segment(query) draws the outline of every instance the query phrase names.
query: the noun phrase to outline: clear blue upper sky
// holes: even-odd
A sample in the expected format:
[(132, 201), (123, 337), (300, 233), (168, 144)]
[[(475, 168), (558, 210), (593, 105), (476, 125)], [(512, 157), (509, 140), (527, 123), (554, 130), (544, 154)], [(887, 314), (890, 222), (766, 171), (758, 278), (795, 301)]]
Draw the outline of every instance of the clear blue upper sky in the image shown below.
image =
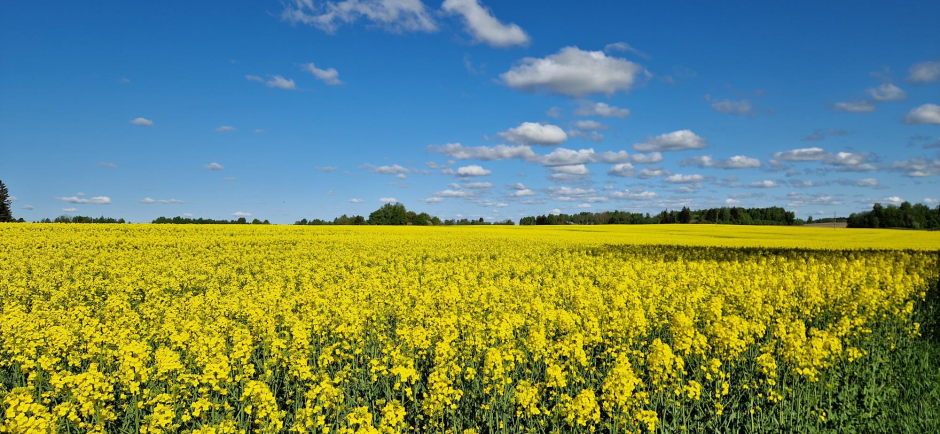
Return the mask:
[(523, 215), (620, 209), (655, 213), (664, 208), (779, 205), (802, 216), (845, 214), (880, 203), (918, 202), (938, 206), (940, 185), (940, 2), (667, 2), (577, 1), (509, 2), (389, 0), (207, 2), (0, 2), (0, 176), (15, 197), (14, 216), (33, 220), (68, 213), (121, 217), (138, 222), (161, 216), (190, 215), (215, 218), (248, 215), (277, 223), (370, 212), (389, 199), (444, 218), (516, 219)]

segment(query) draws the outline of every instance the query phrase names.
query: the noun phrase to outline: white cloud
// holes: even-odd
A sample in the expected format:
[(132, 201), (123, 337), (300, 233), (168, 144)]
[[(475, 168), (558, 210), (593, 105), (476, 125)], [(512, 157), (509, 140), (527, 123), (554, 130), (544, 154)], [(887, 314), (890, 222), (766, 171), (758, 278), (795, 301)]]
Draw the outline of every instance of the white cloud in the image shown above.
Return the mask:
[(909, 70), (909, 75), (907, 80), (913, 83), (928, 83), (940, 81), (940, 61), (930, 61), (914, 64)]
[(517, 197), (532, 196), (536, 195), (536, 194), (533, 190), (526, 188), (518, 190), (512, 195)]
[(367, 164), (362, 167), (368, 170), (373, 173), (380, 174), (387, 174), (394, 175), (402, 173), (406, 174), (411, 172), (410, 170), (404, 167), (397, 164), (392, 165), (374, 166)]
[(754, 168), (758, 168), (762, 165), (759, 159), (749, 157), (741, 155), (734, 156), (727, 159), (714, 160), (709, 154), (708, 156), (700, 156), (684, 159), (679, 162), (680, 166), (696, 166), (702, 168), (740, 169)]
[(556, 215), (560, 215), (561, 214), (561, 210), (558, 208), (556, 208), (552, 210), (551, 209), (550, 214)]
[(630, 157), (631, 161), (636, 164), (651, 164), (658, 163), (663, 161), (663, 157), (661, 153), (657, 152), (653, 152), (648, 154), (635, 154)]
[(541, 156), (536, 160), (545, 166), (557, 166), (581, 164), (595, 162), (596, 155), (593, 149), (582, 149), (576, 151), (564, 148), (558, 148), (546, 155)]
[(648, 73), (642, 66), (621, 58), (609, 57), (600, 51), (583, 51), (576, 47), (565, 47), (555, 54), (542, 58), (534, 58), (528, 57), (521, 60), (508, 71), (499, 76), (507, 86), (529, 92), (534, 92), (543, 90), (564, 95), (579, 97), (591, 94), (601, 94), (612, 95), (619, 91), (627, 92), (636, 85), (640, 76), (646, 77)]
[(585, 209), (592, 208), (592, 205), (586, 203), (582, 203), (577, 205), (577, 208)]
[(461, 176), (486, 176), (491, 174), (491, 171), (482, 167), (478, 165), (470, 165), (468, 166), (457, 168), (456, 175)]
[(98, 167), (101, 168), (116, 169), (119, 167), (118, 166), (112, 163), (102, 162), (100, 162)]
[(287, 79), (280, 75), (274, 75), (264, 84), (268, 87), (288, 90), (292, 90), (296, 89), (296, 84), (293, 79)]
[(395, 176), (397, 177), (396, 178), (403, 180), (407, 179), (407, 176), (404, 174), (399, 174)]
[(725, 200), (725, 204), (731, 206), (736, 206), (741, 204), (741, 201), (736, 199), (729, 198)]
[(875, 178), (867, 178), (859, 180), (858, 180), (856, 184), (861, 187), (874, 187), (879, 185), (878, 180)]
[(138, 202), (146, 204), (151, 204), (156, 203), (156, 200), (153, 199), (149, 197), (146, 197)]
[(606, 130), (610, 128), (609, 126), (593, 120), (582, 120), (574, 123), (576, 128), (583, 131), (587, 131)]
[(295, 24), (300, 23), (313, 26), (329, 33), (334, 33), (341, 24), (349, 24), (363, 18), (384, 28), (388, 31), (397, 33), (407, 31), (433, 32), (437, 30), (437, 25), (421, 0), (348, 0), (337, 2), (326, 1), (322, 3), (309, 0), (296, 0), (286, 5), (281, 15), (282, 20)]
[(685, 175), (683, 174), (675, 174), (664, 178), (663, 182), (674, 183), (696, 183), (705, 181), (706, 179), (704, 176), (696, 174)]
[(419, 199), (420, 202), (431, 204), (444, 202), (445, 199), (441, 197), (433, 197), (429, 198)]
[(365, 201), (361, 199), (357, 198), (351, 198), (353, 199), (349, 199), (348, 202), (353, 203), (364, 203)]
[(79, 211), (77, 208), (72, 207), (70, 208), (63, 208), (62, 211), (69, 213), (75, 213)]
[(940, 203), (940, 199), (930, 198), (925, 198), (924, 201), (924, 203), (929, 204), (935, 204)]
[(905, 176), (912, 177), (921, 177), (940, 176), (940, 158), (935, 159), (919, 158), (913, 158), (907, 160), (897, 161), (891, 164), (888, 168), (895, 171), (903, 172)]
[(263, 129), (254, 129), (253, 132), (257, 134), (263, 133), (266, 131)]
[(214, 162), (212, 162), (212, 163), (204, 165), (204, 167), (210, 170), (223, 170), (224, 166)]
[(337, 167), (329, 166), (323, 167), (315, 166), (314, 169), (325, 173), (334, 172), (338, 170), (338, 168)]
[(230, 126), (221, 126), (217, 128), (216, 127), (216, 131), (222, 133), (234, 131), (238, 130), (237, 129), (237, 128)]
[(248, 212), (244, 212), (239, 211), (232, 213), (232, 216), (241, 218), (242, 217), (250, 217), (253, 215), (252, 214)]
[(845, 102), (841, 102), (835, 103), (833, 107), (836, 111), (852, 113), (870, 113), (875, 111), (875, 105), (868, 101), (862, 100), (863, 101)]
[(508, 47), (516, 45), (524, 46), (530, 44), (530, 38), (521, 27), (513, 23), (507, 25), (500, 22), (489, 9), (484, 7), (476, 0), (445, 0), (442, 5), (442, 10), (452, 15), (457, 14), (461, 15), (467, 31), (473, 36), (476, 41), (486, 43), (494, 47)]
[(658, 198), (660, 196), (656, 193), (651, 191), (647, 191), (640, 189), (635, 190), (627, 190), (614, 192), (610, 194), (610, 197), (615, 199), (638, 200), (653, 200)]
[(521, 183), (514, 183), (516, 184), (508, 185), (507, 187), (508, 189), (517, 190), (523, 190), (527, 188)]
[(722, 100), (718, 100), (711, 102), (710, 106), (714, 110), (721, 113), (736, 115), (747, 115), (752, 114), (754, 107), (752, 103), (746, 99), (738, 101), (727, 99)]
[(841, 205), (844, 203), (837, 198), (829, 195), (823, 194), (804, 195), (794, 192), (789, 192), (786, 197), (791, 201), (786, 206), (793, 207), (801, 207), (813, 205), (819, 205), (834, 206)]
[(488, 182), (473, 182), (464, 184), (465, 189), (466, 188), (473, 189), (484, 189), (493, 188), (494, 186), (492, 183)]
[(339, 74), (337, 70), (333, 68), (323, 69), (317, 68), (314, 63), (308, 63), (301, 66), (304, 70), (314, 75), (319, 80), (329, 85), (339, 85), (343, 83), (338, 77)]
[(608, 172), (608, 175), (622, 177), (629, 177), (633, 176), (635, 172), (635, 168), (629, 163), (621, 163), (623, 164), (618, 164), (611, 167)]
[(643, 179), (648, 179), (654, 177), (665, 176), (671, 174), (667, 171), (663, 171), (661, 167), (644, 167), (636, 177)]
[(775, 188), (779, 186), (775, 181), (768, 180), (764, 180), (764, 181), (753, 182), (748, 185), (749, 187), (754, 188)]
[(569, 180), (582, 179), (589, 176), (590, 172), (586, 166), (582, 164), (576, 165), (557, 166), (549, 168), (552, 172), (549, 177), (551, 180), (562, 180), (560, 181)]
[(384, 197), (379, 199), (379, 201), (383, 203), (394, 203), (398, 202), (397, 199), (396, 199), (392, 197)]
[(122, 84), (127, 84), (131, 83), (131, 81), (130, 79), (126, 77), (123, 77), (118, 81)]
[(468, 191), (462, 190), (453, 190), (449, 189), (447, 190), (439, 191), (432, 194), (436, 197), (464, 198), (473, 196), (473, 193)]
[(254, 75), (245, 75), (246, 80), (251, 81), (255, 81), (263, 83), (265, 81), (262, 77)]
[(928, 103), (913, 109), (903, 117), (904, 123), (909, 125), (928, 124), (940, 125), (940, 106)]
[(812, 147), (810, 148), (800, 148), (776, 153), (772, 156), (777, 160), (796, 162), (819, 161), (831, 166), (837, 166), (839, 171), (869, 171), (876, 170), (876, 167), (870, 163), (871, 155), (864, 152), (860, 153), (840, 152), (833, 154), (819, 147)]
[(568, 133), (569, 137), (576, 137), (591, 141), (595, 143), (598, 143), (604, 140), (605, 136), (597, 131), (591, 131), (587, 132), (580, 130), (569, 130)]
[(34, 206), (30, 205), (25, 205), (21, 208), (25, 210), (33, 210), (34, 208)]
[(174, 198), (173, 199), (169, 199), (155, 200), (149, 197), (146, 197), (138, 202), (148, 204), (160, 203), (158, 204), (181, 204), (186, 202)]
[(574, 111), (574, 114), (578, 116), (594, 116), (620, 118), (627, 118), (630, 114), (630, 110), (608, 105), (608, 104), (601, 102), (584, 101), (580, 107)]
[(142, 117), (138, 117), (129, 122), (132, 123), (130, 124), (141, 126), (153, 127), (154, 125), (153, 121), (150, 120)]
[(651, 57), (643, 52), (639, 50), (624, 42), (614, 42), (616, 43), (607, 44), (604, 49), (605, 52), (609, 53), (614, 51), (627, 52), (633, 53), (644, 59), (648, 59)]
[(558, 118), (562, 116), (562, 112), (560, 108), (556, 106), (546, 111), (546, 115), (552, 118)]
[(884, 83), (876, 88), (871, 88), (867, 89), (867, 92), (875, 102), (886, 102), (901, 101), (907, 99), (907, 95), (904, 90), (890, 83)]
[(560, 127), (549, 124), (542, 124), (530, 122), (525, 122), (517, 127), (511, 128), (506, 131), (498, 133), (500, 137), (509, 142), (525, 145), (557, 145), (562, 143), (568, 139), (567, 135)]
[(702, 149), (707, 147), (707, 140), (686, 129), (672, 132), (653, 137), (647, 138), (645, 142), (641, 143), (637, 143), (633, 145), (634, 149), (641, 152), (650, 152), (675, 151), (695, 149)]
[(105, 196), (101, 196), (88, 198), (80, 197), (78, 195), (70, 197), (55, 197), (56, 200), (59, 200), (64, 202), (80, 204), (89, 204), (104, 205), (111, 204), (111, 199)]
[(434, 152), (438, 152), (453, 158), (462, 160), (473, 159), (492, 161), (499, 160), (516, 159), (516, 158), (530, 161), (539, 157), (533, 152), (529, 146), (521, 145), (516, 146), (498, 145), (494, 147), (481, 146), (475, 147), (468, 147), (464, 146), (459, 143), (451, 143), (440, 146), (429, 146), (428, 150)]
[(888, 203), (891, 204), (895, 205), (899, 205), (904, 202), (904, 200), (897, 196), (893, 196), (889, 197), (885, 197), (883, 200)]

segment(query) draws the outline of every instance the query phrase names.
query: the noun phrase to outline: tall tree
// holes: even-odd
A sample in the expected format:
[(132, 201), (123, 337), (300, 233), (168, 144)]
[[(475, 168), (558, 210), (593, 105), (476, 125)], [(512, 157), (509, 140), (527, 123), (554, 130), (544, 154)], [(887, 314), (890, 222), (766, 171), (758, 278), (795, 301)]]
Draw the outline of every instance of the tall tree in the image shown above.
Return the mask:
[(15, 221), (12, 214), (11, 208), (12, 204), (12, 200), (10, 198), (8, 190), (4, 183), (0, 180), (0, 222), (13, 222)]

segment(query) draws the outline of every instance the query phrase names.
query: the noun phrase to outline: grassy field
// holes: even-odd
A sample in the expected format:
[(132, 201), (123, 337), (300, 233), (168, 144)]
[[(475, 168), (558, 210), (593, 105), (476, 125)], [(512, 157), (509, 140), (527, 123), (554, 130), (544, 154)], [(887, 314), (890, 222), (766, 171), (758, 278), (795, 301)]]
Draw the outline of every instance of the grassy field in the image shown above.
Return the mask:
[(239, 432), (397, 433), (402, 432), (480, 433), (673, 432), (934, 432), (940, 428), (939, 232), (693, 225), (518, 227), (349, 227), (0, 224), (0, 432), (234, 433)]

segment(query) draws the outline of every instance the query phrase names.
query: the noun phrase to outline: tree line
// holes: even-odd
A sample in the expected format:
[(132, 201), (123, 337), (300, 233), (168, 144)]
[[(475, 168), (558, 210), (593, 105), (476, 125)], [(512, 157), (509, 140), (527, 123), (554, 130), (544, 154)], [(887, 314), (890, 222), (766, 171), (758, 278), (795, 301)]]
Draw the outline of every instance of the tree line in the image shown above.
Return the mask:
[(520, 221), (519, 225), (557, 225), (572, 224), (593, 225), (616, 224), (726, 224), (749, 225), (786, 225), (803, 224), (803, 220), (795, 218), (795, 213), (780, 207), (755, 208), (727, 207), (692, 210), (684, 206), (681, 210), (665, 210), (655, 215), (622, 211), (608, 211), (595, 213), (589, 212), (583, 212), (576, 214), (553, 214), (523, 217)]
[[(151, 222), (154, 224), (249, 224), (249, 223), (245, 217), (241, 217), (236, 220), (219, 220), (203, 218), (186, 218), (178, 216), (170, 218), (161, 216)], [(262, 220), (255, 218), (250, 223), (256, 225), (268, 225), (271, 223), (267, 220)]]
[(940, 204), (935, 209), (919, 203), (913, 205), (905, 201), (898, 206), (892, 205), (884, 206), (878, 202), (874, 204), (872, 210), (850, 214), (846, 225), (850, 228), (892, 228), (925, 229), (935, 230), (940, 229)]
[(420, 226), (481, 225), (499, 224), (508, 225), (515, 224), (510, 220), (495, 223), (485, 222), (482, 217), (477, 220), (457, 219), (443, 220), (436, 216), (430, 215), (424, 212), (420, 213), (408, 211), (402, 203), (389, 203), (382, 206), (370, 214), (368, 218), (359, 215), (351, 216), (343, 215), (335, 218), (331, 221), (314, 218), (309, 220), (305, 218), (294, 223), (296, 225), (416, 225)]

